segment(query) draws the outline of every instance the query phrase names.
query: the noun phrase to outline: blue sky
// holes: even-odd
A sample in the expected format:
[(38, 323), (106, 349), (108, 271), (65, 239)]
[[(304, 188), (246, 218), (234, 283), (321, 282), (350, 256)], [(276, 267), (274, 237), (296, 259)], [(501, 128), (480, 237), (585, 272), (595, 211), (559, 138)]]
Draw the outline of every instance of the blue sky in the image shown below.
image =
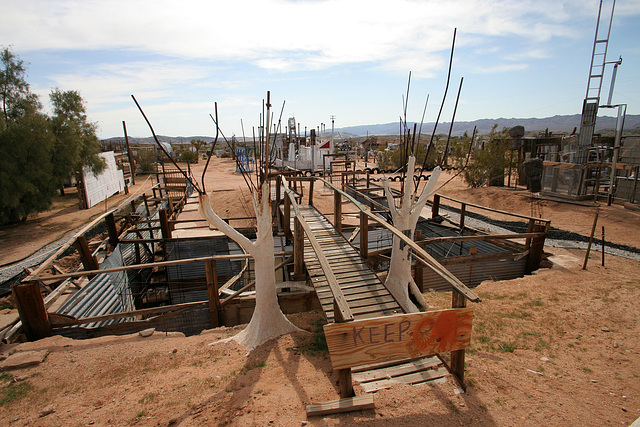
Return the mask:
[[(129, 95), (134, 94), (159, 134), (175, 136), (212, 135), (216, 132), (209, 115), (216, 100), (223, 133), (241, 135), (241, 118), (248, 137), (257, 125), (267, 89), (271, 92), (276, 117), (285, 100), (284, 119), (294, 115), (302, 127), (314, 128), (336, 116), (335, 127), (393, 122), (400, 116), (409, 70), (412, 74), (407, 119), (420, 122), (426, 96), (430, 96), (425, 122), (434, 121), (443, 94), (452, 35), (458, 27), (450, 92), (443, 115), (445, 122), (450, 119), (460, 78), (465, 78), (456, 121), (504, 117), (528, 118), (580, 113), (585, 95), (599, 0), (532, 0), (528, 1), (466, 0), (341, 0), (108, 1), (86, 0), (0, 0), (0, 46), (8, 46), (28, 64), (28, 81), (46, 105), (50, 89), (78, 90), (86, 101), (89, 119), (99, 124), (99, 137), (123, 136), (122, 121), (126, 121), (129, 136), (151, 135)], [(616, 3), (607, 61), (624, 57), (617, 76), (613, 103), (628, 103), (627, 113), (640, 115), (640, 0), (620, 0)], [(611, 65), (604, 80), (603, 102), (608, 95)], [(610, 0), (602, 8), (610, 11)]]

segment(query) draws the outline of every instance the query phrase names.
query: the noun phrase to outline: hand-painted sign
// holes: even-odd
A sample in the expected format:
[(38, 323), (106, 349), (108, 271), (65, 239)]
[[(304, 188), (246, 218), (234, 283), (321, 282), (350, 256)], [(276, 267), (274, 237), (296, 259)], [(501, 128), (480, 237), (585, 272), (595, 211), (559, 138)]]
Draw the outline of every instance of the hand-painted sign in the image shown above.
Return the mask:
[(334, 369), (339, 369), (387, 361), (398, 360), (464, 349), (469, 345), (473, 313), (473, 308), (463, 308), (390, 316), (343, 323), (326, 324), (324, 330), (332, 363)]

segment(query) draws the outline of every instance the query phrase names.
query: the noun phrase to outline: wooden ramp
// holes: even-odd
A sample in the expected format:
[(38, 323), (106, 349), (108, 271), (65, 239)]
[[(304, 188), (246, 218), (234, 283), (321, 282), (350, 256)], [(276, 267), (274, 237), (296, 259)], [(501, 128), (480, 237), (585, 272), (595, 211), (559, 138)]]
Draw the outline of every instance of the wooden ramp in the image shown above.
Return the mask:
[[(355, 320), (386, 316), (404, 312), (377, 276), (362, 259), (359, 253), (333, 226), (333, 225), (312, 206), (299, 205), (299, 210), (320, 245), (339, 284)], [(333, 303), (334, 298), (326, 278), (325, 273), (307, 237), (305, 237), (304, 254), (304, 262), (328, 323), (334, 322)]]
[[(299, 205), (299, 210), (322, 249), (337, 280), (355, 320), (397, 315), (404, 312), (378, 277), (362, 259), (359, 252), (335, 229), (333, 225), (312, 206)], [(406, 360), (351, 368), (353, 379), (365, 393), (372, 393), (398, 383), (413, 384), (421, 384), (434, 381), (444, 381), (449, 372), (440, 359), (436, 356)], [(326, 278), (325, 273), (308, 238), (305, 235), (304, 254), (304, 262), (328, 323), (334, 323), (334, 298)]]

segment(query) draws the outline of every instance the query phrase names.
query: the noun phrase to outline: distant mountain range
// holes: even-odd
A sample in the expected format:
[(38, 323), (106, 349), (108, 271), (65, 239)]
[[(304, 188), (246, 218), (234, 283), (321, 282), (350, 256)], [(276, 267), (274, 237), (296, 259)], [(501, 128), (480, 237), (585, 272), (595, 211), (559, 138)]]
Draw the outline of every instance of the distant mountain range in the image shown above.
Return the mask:
[[(462, 135), (465, 131), (471, 134), (475, 125), (479, 134), (486, 134), (490, 132), (494, 124), (498, 125), (497, 130), (518, 125), (524, 126), (526, 132), (542, 132), (546, 130), (556, 133), (560, 132), (571, 133), (576, 127), (579, 132), (580, 114), (573, 115), (560, 115), (544, 118), (513, 118), (481, 119), (473, 121), (454, 123), (452, 134), (456, 136)], [(365, 125), (345, 127), (335, 129), (338, 138), (359, 137), (368, 135), (397, 135), (399, 131), (399, 123), (392, 123)], [(210, 136), (198, 136), (180, 137), (158, 136), (159, 141), (174, 144), (189, 144), (192, 139), (201, 139), (208, 143), (212, 142), (214, 138)], [(596, 132), (608, 131), (612, 132), (616, 125), (616, 117), (600, 116), (596, 122)], [(626, 115), (624, 130), (632, 130), (640, 127), (640, 115)], [(151, 144), (155, 142), (152, 137), (139, 138), (135, 137), (129, 137), (130, 143), (135, 144)], [(438, 124), (437, 134), (447, 134), (450, 124), (445, 122)], [(434, 127), (434, 122), (422, 124), (422, 134), (431, 134)], [(118, 144), (124, 142), (124, 137), (114, 137), (101, 140), (105, 143), (113, 142)], [(413, 130), (413, 121), (409, 125)], [(638, 130), (635, 134), (640, 134)]]
[[(526, 132), (536, 132), (548, 130), (552, 132), (572, 132), (576, 127), (579, 132), (581, 114), (573, 115), (560, 115), (544, 118), (508, 118), (486, 119), (464, 122), (455, 122), (453, 128), (452, 135), (458, 136), (466, 132), (471, 134), (475, 125), (479, 134), (486, 134), (490, 132), (494, 124), (498, 125), (497, 129), (509, 128), (518, 125), (524, 126)], [(392, 123), (354, 126), (335, 129), (344, 136), (365, 136), (368, 131), (368, 135), (397, 135), (399, 131), (399, 122)], [(596, 132), (607, 129), (615, 129), (617, 117), (602, 116), (597, 118), (596, 125)], [(624, 129), (633, 129), (640, 126), (640, 115), (626, 115)], [(437, 134), (448, 134), (450, 123), (438, 123)], [(422, 124), (422, 134), (432, 134), (434, 126), (434, 122)], [(408, 125), (413, 130), (413, 121)]]

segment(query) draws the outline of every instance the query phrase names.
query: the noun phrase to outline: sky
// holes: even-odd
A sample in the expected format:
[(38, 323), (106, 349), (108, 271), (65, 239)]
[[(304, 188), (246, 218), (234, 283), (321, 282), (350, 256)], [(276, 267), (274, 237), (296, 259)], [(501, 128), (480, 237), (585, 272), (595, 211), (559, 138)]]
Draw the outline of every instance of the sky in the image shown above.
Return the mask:
[[(99, 138), (123, 136), (123, 120), (130, 136), (143, 137), (152, 135), (130, 96), (134, 94), (159, 136), (214, 136), (216, 127), (210, 117), (217, 102), (220, 127), (224, 134), (250, 137), (258, 126), (268, 90), (275, 119), (295, 116), (302, 130), (331, 125), (331, 116), (335, 116), (335, 127), (397, 122), (403, 114), (408, 82), (411, 73), (406, 120), (420, 122), (426, 102), (425, 122), (434, 122), (444, 93), (454, 28), (456, 35), (451, 81), (441, 121), (451, 121), (459, 82), (464, 78), (455, 121), (497, 118), (527, 118), (580, 113), (585, 96), (600, 0), (232, 0), (184, 1), (136, 0), (0, 0), (0, 47), (8, 47), (27, 65), (27, 80), (46, 106), (51, 89), (78, 90), (85, 101), (89, 119), (98, 124)], [(618, 69), (612, 104), (627, 104), (627, 114), (640, 114), (640, 0), (617, 0), (606, 61), (624, 60)], [(613, 66), (607, 64), (602, 91), (602, 105), (608, 96)], [(606, 31), (612, 0), (603, 1), (603, 26)]]

